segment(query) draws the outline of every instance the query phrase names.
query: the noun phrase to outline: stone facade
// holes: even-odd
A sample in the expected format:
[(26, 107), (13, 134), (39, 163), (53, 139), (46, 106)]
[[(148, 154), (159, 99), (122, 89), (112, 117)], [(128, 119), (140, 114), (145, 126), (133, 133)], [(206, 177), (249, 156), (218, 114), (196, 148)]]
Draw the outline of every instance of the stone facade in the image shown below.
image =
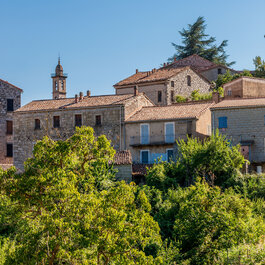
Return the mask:
[(13, 111), (17, 110), (21, 105), (21, 96), (22, 90), (19, 88), (3, 80), (0, 80), (0, 137), (0, 164), (13, 164)]
[[(175, 100), (176, 95), (189, 96), (193, 90), (199, 90), (200, 93), (204, 94), (210, 92), (210, 85), (209, 81), (205, 79), (202, 75), (200, 75), (190, 68), (188, 66), (186, 69), (167, 79), (159, 82), (157, 81), (145, 83), (137, 83), (138, 88), (139, 92), (145, 93), (148, 98), (157, 105), (168, 105), (172, 104), (172, 96)], [(131, 85), (118, 86), (114, 86), (116, 90), (116, 94), (129, 94), (133, 93), (136, 83)], [(188, 78), (190, 78), (190, 85), (188, 82)]]
[[(14, 165), (23, 171), (23, 166), (26, 159), (32, 156), (33, 147), (35, 143), (46, 135), (49, 135), (53, 140), (66, 139), (75, 133), (75, 115), (81, 115), (82, 125), (93, 127), (96, 136), (104, 134), (112, 143), (113, 147), (117, 150), (124, 150), (124, 122), (125, 118), (133, 114), (135, 110), (144, 106), (149, 106), (153, 104), (142, 94), (137, 95), (139, 96), (132, 96), (124, 100), (120, 104), (98, 105), (92, 106), (74, 107), (69, 109), (65, 108), (61, 108), (51, 109), (47, 106), (37, 110), (27, 110), (27, 105), (23, 107), (14, 113)], [(54, 116), (59, 117), (60, 125), (58, 128), (54, 128), (53, 122)], [(35, 129), (35, 120), (40, 120), (40, 128)], [(101, 116), (101, 124), (97, 125), (96, 122), (96, 116)], [(100, 96), (90, 98), (92, 102), (97, 100)], [(58, 100), (52, 100), (49, 104), (54, 104)], [(82, 100), (76, 103), (77, 104), (82, 104)], [(30, 106), (36, 102), (34, 102), (27, 104)], [(86, 103), (86, 99), (84, 99), (84, 106)]]
[[(227, 72), (228, 68), (227, 68), (223, 66), (215, 66), (217, 67), (213, 68), (200, 72), (202, 75), (210, 81), (214, 81), (217, 80), (219, 74), (223, 75), (224, 74)], [(228, 70), (232, 73), (230, 74), (234, 74), (237, 72), (231, 69)]]

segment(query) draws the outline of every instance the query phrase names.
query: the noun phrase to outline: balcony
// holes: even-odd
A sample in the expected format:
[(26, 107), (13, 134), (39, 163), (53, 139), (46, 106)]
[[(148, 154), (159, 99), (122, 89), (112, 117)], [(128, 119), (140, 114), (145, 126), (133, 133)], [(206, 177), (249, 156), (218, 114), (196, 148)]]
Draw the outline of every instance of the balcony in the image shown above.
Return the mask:
[(160, 135), (142, 136), (134, 136), (130, 137), (130, 146), (136, 146), (134, 147), (141, 146), (147, 146), (154, 145), (152, 146), (167, 145), (171, 145), (175, 143), (177, 139), (178, 140), (183, 139), (187, 139), (187, 138), (186, 134), (181, 135), (177, 134), (179, 135)]

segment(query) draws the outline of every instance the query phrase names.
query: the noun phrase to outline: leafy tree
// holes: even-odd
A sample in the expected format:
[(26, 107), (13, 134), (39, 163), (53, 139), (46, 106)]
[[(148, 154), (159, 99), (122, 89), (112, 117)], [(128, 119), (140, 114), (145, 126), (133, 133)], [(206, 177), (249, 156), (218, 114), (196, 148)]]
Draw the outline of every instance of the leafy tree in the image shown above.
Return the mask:
[(228, 56), (225, 51), (228, 41), (226, 40), (222, 41), (218, 47), (215, 43), (216, 39), (215, 37), (209, 37), (209, 35), (205, 33), (206, 26), (205, 19), (201, 16), (197, 18), (194, 24), (188, 24), (188, 29), (181, 29), (183, 30), (178, 32), (181, 36), (183, 45), (179, 45), (174, 43), (171, 43), (176, 50), (178, 52), (168, 59), (171, 63), (175, 58), (180, 59), (187, 57), (191, 55), (196, 54), (215, 63), (221, 64), (229, 66), (236, 62), (232, 62), (228, 63), (227, 60)]
[(254, 76), (259, 77), (265, 78), (265, 61), (261, 59), (261, 57), (260, 56), (256, 56), (253, 60), (254, 65), (255, 67), (255, 71)]
[[(15, 232), (9, 234), (10, 242), (0, 240), (0, 244), (6, 248), (12, 245), (14, 249), (4, 257), (6, 264), (144, 264), (153, 264), (156, 257), (148, 254), (148, 249), (155, 242), (156, 246), (159, 251), (162, 244), (158, 225), (149, 214), (151, 207), (144, 192), (137, 192), (137, 187), (123, 182), (113, 182), (114, 172), (110, 164), (115, 152), (110, 143), (105, 136), (94, 137), (92, 128), (82, 127), (76, 129), (76, 133), (66, 141), (54, 141), (47, 137), (37, 143), (34, 148), (33, 155), (25, 164), (25, 172), (19, 174), (15, 168), (0, 172), (1, 188), (1, 194), (9, 199), (12, 205), (21, 217), (17, 219)], [(11, 227), (15, 220), (5, 209), (6, 216), (4, 221), (0, 223), (0, 232), (6, 224)], [(156, 262), (160, 262), (158, 257)]]

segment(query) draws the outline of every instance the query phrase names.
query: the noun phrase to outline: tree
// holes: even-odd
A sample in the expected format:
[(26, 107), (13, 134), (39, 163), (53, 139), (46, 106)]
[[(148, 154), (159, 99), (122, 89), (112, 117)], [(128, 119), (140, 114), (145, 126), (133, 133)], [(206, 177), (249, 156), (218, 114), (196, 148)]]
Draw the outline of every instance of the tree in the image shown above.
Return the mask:
[(171, 62), (175, 59), (173, 58), (180, 59), (187, 57), (191, 55), (196, 54), (202, 57), (215, 63), (224, 65), (229, 66), (236, 62), (227, 62), (228, 55), (226, 54), (225, 49), (227, 47), (228, 41), (226, 40), (222, 41), (218, 47), (215, 43), (216, 40), (215, 37), (209, 37), (209, 35), (205, 33), (206, 26), (205, 19), (199, 16), (194, 24), (188, 24), (188, 29), (181, 29), (183, 30), (178, 32), (181, 36), (183, 45), (179, 45), (174, 43), (171, 43), (176, 50), (178, 52), (168, 59), (169, 62)]
[(260, 56), (256, 56), (253, 60), (253, 61), (255, 68), (254, 76), (259, 77), (265, 78), (265, 61), (261, 59), (261, 57)]
[[(1, 185), (0, 189), (2, 196), (6, 196), (19, 215), (13, 217), (5, 211), (7, 217), (0, 224), (0, 232), (5, 225), (12, 227), (13, 222), (16, 226), (13, 233), (9, 233), (10, 242), (14, 242), (13, 250), (4, 257), (7, 264), (136, 264), (153, 264), (155, 257), (146, 254), (149, 246), (155, 242), (158, 247), (162, 244), (158, 225), (149, 214), (151, 207), (144, 192), (137, 192), (137, 188), (133, 185), (129, 185), (124, 182), (116, 182), (112, 181), (115, 175), (111, 165), (115, 151), (105, 136), (94, 137), (92, 128), (86, 127), (76, 128), (76, 134), (64, 141), (54, 141), (47, 137), (37, 143), (34, 148), (33, 155), (25, 164), (25, 172), (19, 174), (14, 167), (7, 171), (0, 171), (0, 177)], [(9, 242), (3, 241), (4, 247), (7, 248)]]

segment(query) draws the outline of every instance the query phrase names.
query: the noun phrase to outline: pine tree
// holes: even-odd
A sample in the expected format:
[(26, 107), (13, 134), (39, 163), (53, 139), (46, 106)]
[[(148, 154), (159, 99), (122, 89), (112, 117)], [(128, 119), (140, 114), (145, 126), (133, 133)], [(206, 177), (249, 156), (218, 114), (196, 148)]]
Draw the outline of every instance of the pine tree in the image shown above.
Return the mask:
[(178, 51), (173, 56), (168, 59), (169, 62), (171, 62), (175, 59), (173, 58), (180, 59), (187, 57), (191, 55), (196, 54), (202, 57), (215, 63), (221, 64), (229, 66), (236, 62), (227, 62), (228, 55), (226, 54), (225, 49), (227, 47), (228, 41), (226, 40), (222, 41), (220, 45), (218, 46), (215, 44), (216, 38), (212, 37), (205, 33), (206, 26), (205, 19), (200, 16), (193, 25), (189, 24), (187, 29), (183, 29), (179, 32), (182, 38), (183, 45), (179, 45), (174, 43), (171, 45)]

